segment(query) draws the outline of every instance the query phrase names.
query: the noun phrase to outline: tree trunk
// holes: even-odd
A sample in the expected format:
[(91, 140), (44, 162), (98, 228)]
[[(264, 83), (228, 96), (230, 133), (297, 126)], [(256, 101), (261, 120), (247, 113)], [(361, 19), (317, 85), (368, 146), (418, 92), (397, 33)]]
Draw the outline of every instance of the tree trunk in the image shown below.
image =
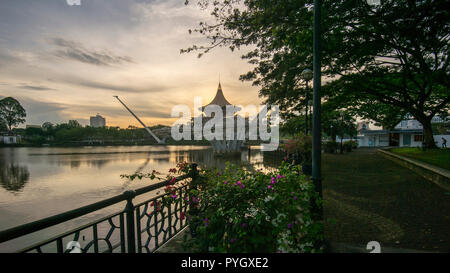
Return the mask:
[(433, 148), (431, 149), (437, 148), (433, 135), (431, 123), (431, 120), (429, 120), (422, 122), (422, 123), (424, 130), (424, 138), (425, 144), (427, 148)]

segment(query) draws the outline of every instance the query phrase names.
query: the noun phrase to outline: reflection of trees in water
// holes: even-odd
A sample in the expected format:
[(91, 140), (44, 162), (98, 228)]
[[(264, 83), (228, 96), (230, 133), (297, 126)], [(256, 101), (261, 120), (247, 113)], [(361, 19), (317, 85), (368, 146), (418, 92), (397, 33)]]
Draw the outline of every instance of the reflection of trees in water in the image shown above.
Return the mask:
[(245, 169), (249, 171), (254, 171), (262, 169), (269, 171), (273, 171), (278, 168), (281, 163), (282, 159), (278, 159), (272, 160), (266, 158), (261, 151), (257, 150), (250, 150), (250, 155), (248, 150), (241, 151), (241, 153), (233, 156), (214, 156), (212, 150), (205, 150), (191, 151), (185, 161), (190, 162), (195, 162), (202, 167), (211, 168), (225, 169), (227, 163), (236, 165), (241, 166)]
[(98, 159), (96, 160), (90, 160), (86, 161), (86, 165), (90, 167), (93, 166), (93, 167), (97, 167), (99, 169), (103, 168), (104, 166), (110, 162), (111, 162), (111, 160), (105, 159)]
[(5, 164), (4, 162), (0, 162), (0, 183), (2, 187), (11, 192), (16, 192), (21, 191), (29, 180), (30, 174), (26, 166), (21, 166), (15, 163)]
[(243, 151), (240, 153), (234, 155), (224, 156), (220, 156), (214, 155), (212, 150), (209, 149), (207, 150), (192, 151), (189, 155), (189, 160), (185, 160), (188, 162), (195, 162), (202, 167), (211, 168), (225, 169), (227, 163), (242, 166), (246, 169), (250, 171), (255, 171), (255, 164), (258, 165), (258, 160), (262, 160), (261, 156), (259, 151), (252, 151), (249, 158), (248, 151)]
[(103, 168), (105, 165), (112, 161), (113, 160), (107, 159), (99, 159), (89, 160), (81, 159), (83, 160), (77, 159), (73, 159), (69, 160), (58, 160), (57, 163), (58, 166), (70, 166), (71, 169), (79, 169), (81, 165), (85, 165), (89, 167), (96, 167), (99, 169)]

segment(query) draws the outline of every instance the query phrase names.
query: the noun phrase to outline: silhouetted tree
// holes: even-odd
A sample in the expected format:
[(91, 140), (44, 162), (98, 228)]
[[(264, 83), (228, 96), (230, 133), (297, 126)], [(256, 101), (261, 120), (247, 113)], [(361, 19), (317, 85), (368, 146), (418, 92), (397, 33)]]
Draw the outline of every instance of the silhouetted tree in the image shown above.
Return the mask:
[(1, 120), (6, 124), (8, 131), (12, 131), (13, 127), (25, 122), (26, 112), (25, 110), (17, 100), (11, 97), (7, 97), (1, 100), (0, 101), (0, 120)]
[[(398, 0), (381, 1), (380, 5), (369, 5), (367, 0), (324, 0), (323, 5), (321, 27), (323, 76), (330, 79), (329, 84), (335, 84), (333, 92), (349, 102), (364, 105), (376, 105), (376, 107), (362, 109), (359, 114), (370, 113), (376, 117), (389, 106), (403, 113), (410, 113), (423, 125), (427, 147), (435, 147), (431, 125), (432, 116), (449, 111), (450, 94), (449, 59), (448, 55), (450, 38), (450, 13), (445, 0), (408, 1)], [(267, 0), (219, 0), (215, 1), (199, 0), (200, 7), (210, 10), (215, 22), (201, 22), (199, 28), (190, 32), (195, 32), (205, 35), (211, 43), (203, 46), (196, 45), (181, 51), (186, 52), (200, 50), (199, 56), (217, 47), (224, 46), (234, 50), (244, 46), (250, 46), (250, 51), (241, 57), (256, 66), (253, 70), (241, 76), (241, 80), (249, 80), (261, 87), (260, 95), (266, 98), (266, 103), (280, 105), (281, 115), (304, 108), (304, 82), (301, 76), (303, 69), (312, 67), (312, 44), (313, 1), (291, 0), (280, 0), (275, 2)]]

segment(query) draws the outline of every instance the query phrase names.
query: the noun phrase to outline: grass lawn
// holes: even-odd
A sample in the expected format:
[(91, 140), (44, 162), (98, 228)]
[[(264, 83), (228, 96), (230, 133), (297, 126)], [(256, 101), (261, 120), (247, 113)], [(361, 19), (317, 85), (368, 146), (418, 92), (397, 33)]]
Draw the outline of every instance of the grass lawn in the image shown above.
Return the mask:
[(364, 246), (370, 241), (374, 240), (380, 242), (381, 246), (431, 251), (450, 252), (450, 196), (447, 192), (408, 169), (393, 162), (376, 153), (376, 149), (357, 148), (354, 152), (342, 154), (323, 154), (323, 188), (325, 228), (325, 236), (330, 241)]
[(418, 148), (394, 148), (389, 151), (397, 154), (414, 159), (433, 165), (449, 170), (450, 170), (450, 149), (435, 149), (423, 151)]

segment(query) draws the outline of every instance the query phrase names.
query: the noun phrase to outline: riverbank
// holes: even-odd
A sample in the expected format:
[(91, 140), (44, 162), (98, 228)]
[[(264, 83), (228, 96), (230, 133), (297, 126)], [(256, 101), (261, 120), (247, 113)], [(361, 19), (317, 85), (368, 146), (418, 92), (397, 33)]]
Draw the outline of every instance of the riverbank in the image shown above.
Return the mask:
[(136, 146), (210, 146), (209, 142), (198, 141), (184, 142), (168, 142), (165, 144), (158, 144), (154, 142), (151, 141), (147, 142), (136, 143), (122, 142), (114, 142), (94, 143), (88, 144), (90, 143), (61, 143), (43, 144), (39, 145), (35, 144), (8, 144), (0, 143), (0, 148), (6, 148), (29, 147), (34, 147), (32, 148), (41, 147), (69, 148), (86, 147), (102, 147), (125, 146), (131, 146), (129, 147)]

